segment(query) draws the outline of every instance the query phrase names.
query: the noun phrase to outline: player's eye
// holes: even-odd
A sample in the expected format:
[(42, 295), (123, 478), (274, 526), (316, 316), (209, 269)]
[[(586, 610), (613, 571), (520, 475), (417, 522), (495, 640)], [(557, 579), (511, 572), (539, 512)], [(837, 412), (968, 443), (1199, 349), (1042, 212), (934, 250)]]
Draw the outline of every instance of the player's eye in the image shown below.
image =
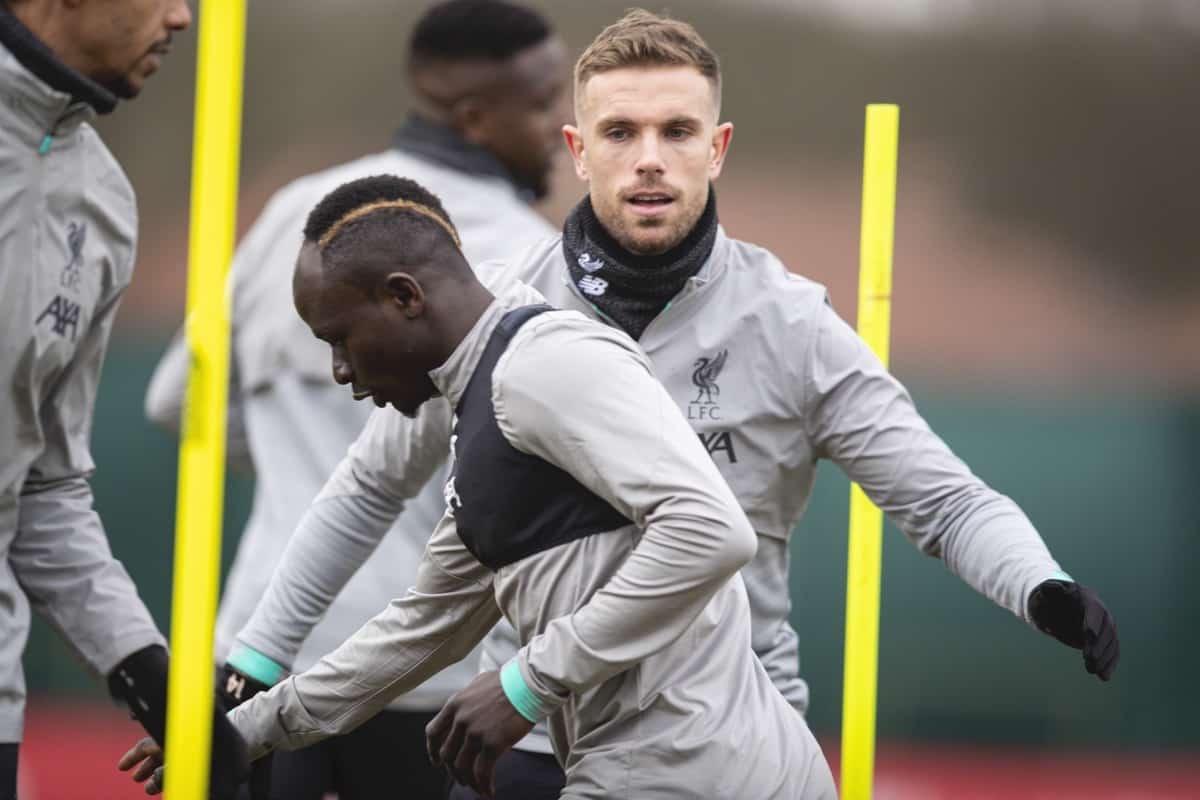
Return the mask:
[(610, 130), (606, 133), (606, 137), (611, 141), (618, 142), (624, 142), (631, 136), (628, 130), (621, 128), (615, 128)]

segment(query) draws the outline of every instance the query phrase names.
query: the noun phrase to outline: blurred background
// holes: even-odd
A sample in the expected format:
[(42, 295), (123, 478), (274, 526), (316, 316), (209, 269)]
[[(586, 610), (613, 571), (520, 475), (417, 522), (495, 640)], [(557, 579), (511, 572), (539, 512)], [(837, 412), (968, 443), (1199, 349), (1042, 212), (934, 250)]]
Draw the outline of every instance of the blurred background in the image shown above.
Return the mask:
[[(722, 221), (730, 235), (767, 246), (795, 271), (827, 284), (836, 307), (851, 321), (855, 314), (863, 110), (867, 102), (897, 102), (902, 107), (893, 318), (893, 366), (935, 428), (981, 477), (1022, 504), (1069, 573), (1097, 588), (1120, 624), (1123, 657), (1114, 682), (1105, 686), (1084, 673), (1080, 657), (984, 601), (891, 529), (885, 539), (878, 720), (878, 798), (1200, 798), (1200, 694), (1193, 677), (1200, 647), (1191, 627), (1200, 616), (1200, 303), (1200, 104), (1200, 5), (1192, 0), (726, 0), (678, 0), (649, 6), (693, 22), (722, 58), (726, 116), (736, 127), (732, 153), (718, 186)], [(188, 32), (142, 97), (98, 124), (140, 194), (141, 253), (105, 369), (94, 430), (95, 494), (114, 546), (164, 629), (169, 623), (176, 442), (144, 421), (141, 401), (153, 366), (183, 316), (196, 34)], [(424, 2), (295, 0), (250, 4), (239, 220), (243, 231), (273, 191), (302, 174), (384, 147), (408, 107), (400, 69), (409, 31)], [(45, 627), (36, 628), (25, 659), (31, 696), (22, 780), (28, 800), (142, 796), (110, 767), (137, 732)], [(835, 761), (840, 715), (848, 483), (835, 467), (825, 466), (808, 514), (793, 538), (792, 598), (813, 701), (809, 721)], [(577, 53), (630, 2), (536, 2)], [(250, 481), (230, 476), (224, 556), (227, 563), (249, 506)], [(557, 224), (583, 191), (564, 161), (545, 214)]]

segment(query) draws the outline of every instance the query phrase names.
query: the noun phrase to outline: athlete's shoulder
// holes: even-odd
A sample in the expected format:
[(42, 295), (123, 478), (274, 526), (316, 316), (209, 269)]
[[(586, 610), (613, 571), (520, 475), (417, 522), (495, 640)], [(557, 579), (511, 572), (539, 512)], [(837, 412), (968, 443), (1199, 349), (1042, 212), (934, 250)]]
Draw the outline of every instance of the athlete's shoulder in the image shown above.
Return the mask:
[(508, 257), (488, 259), (472, 265), (478, 277), (493, 293), (504, 290), (514, 281), (520, 281), (542, 292), (547, 292), (543, 276), (550, 273), (561, 274), (562, 259), (561, 234), (551, 232), (515, 250)]
[(113, 196), (105, 200), (117, 198), (132, 207), (135, 202), (135, 193), (131, 183), (119, 162), (98, 133), (91, 125), (85, 122), (80, 124), (77, 133), (79, 145), (83, 150), (88, 169), (100, 186)]
[(743, 315), (771, 328), (785, 327), (798, 334), (820, 323), (829, 301), (828, 289), (822, 284), (791, 271), (779, 257), (764, 247), (736, 239), (728, 238), (718, 244), (724, 246), (724, 280), (728, 303), (736, 306)]
[(81, 123), (71, 139), (73, 146), (80, 148), (83, 159), (87, 166), (82, 191), (90, 202), (85, 204), (88, 216), (101, 217), (91, 231), (92, 235), (101, 235), (112, 257), (108, 262), (114, 287), (126, 287), (132, 279), (138, 229), (138, 211), (135, 191), (123, 168), (95, 129), (87, 123)]
[(731, 276), (748, 284), (772, 291), (792, 302), (804, 299), (823, 302), (828, 293), (825, 285), (792, 271), (776, 254), (762, 246), (727, 236), (726, 241), (728, 248), (726, 260), (726, 268)]
[(521, 365), (512, 368), (519, 380), (529, 379), (535, 373), (541, 377), (537, 379), (547, 384), (547, 391), (558, 391), (554, 387), (569, 383), (581, 374), (610, 370), (615, 363), (633, 360), (649, 369), (649, 362), (634, 340), (622, 331), (599, 322), (576, 310), (554, 308), (526, 322), (514, 336), (509, 346), (512, 361)]

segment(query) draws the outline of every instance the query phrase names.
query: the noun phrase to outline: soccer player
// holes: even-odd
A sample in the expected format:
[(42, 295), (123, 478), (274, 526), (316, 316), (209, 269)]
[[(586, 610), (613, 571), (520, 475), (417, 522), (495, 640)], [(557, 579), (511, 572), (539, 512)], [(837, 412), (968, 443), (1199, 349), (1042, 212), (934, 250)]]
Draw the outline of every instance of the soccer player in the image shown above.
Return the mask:
[[(797, 636), (788, 623), (788, 539), (803, 515), (820, 460), (830, 460), (858, 482), (919, 550), (940, 559), (967, 584), (1031, 625), (1082, 651), (1085, 668), (1108, 681), (1120, 654), (1116, 627), (1098, 596), (1063, 573), (1032, 524), (1014, 502), (983, 484), (928, 427), (905, 390), (832, 308), (823, 287), (789, 272), (776, 255), (727, 235), (718, 224), (717, 201), (710, 185), (720, 174), (732, 135), (730, 123), (720, 123), (721, 80), (717, 58), (690, 25), (636, 10), (602, 32), (576, 63), (575, 122), (564, 134), (588, 193), (557, 236), (504, 265), (554, 303), (617, 327), (635, 338), (741, 504), (759, 539), (755, 558), (742, 572), (750, 600), (753, 648), (780, 692), (802, 713), (808, 690), (799, 676)], [(442, 456), (427, 437), (449, 440), (449, 424), (426, 413), (411, 422), (385, 410), (377, 411), (296, 532), (256, 612), (238, 636), (239, 643), (287, 664), (312, 625), (402, 508), (414, 478), (427, 474)], [(535, 735), (497, 763), (497, 798), (555, 798), (564, 778), (560, 766)], [(503, 623), (485, 640), (485, 668), (508, 664), (517, 648), (514, 632)], [(604, 420), (614, 433), (629, 421), (623, 417)]]
[[(33, 609), (58, 631), (90, 670), (107, 678), (109, 687), (157, 741), (164, 740), (167, 660), (165, 643), (122, 565), (112, 555), (87, 480), (94, 467), (89, 452), (93, 405), (102, 362), (121, 294), (130, 282), (134, 262), (137, 220), (133, 188), (88, 121), (137, 95), (169, 51), (172, 35), (189, 27), (192, 14), (183, 0), (128, 2), (9, 0), (0, 3), (0, 176), (0, 379), (5, 395), (0, 404), (0, 622), (0, 800), (14, 799), (25, 696), (21, 659)], [(220, 718), (217, 725), (213, 791), (219, 795), (246, 766), (234, 731)]]
[(229, 716), (256, 756), (276, 747), (300, 747), (352, 728), (447, 664), (464, 657), (502, 616), (512, 622), (524, 647), (501, 670), (483, 673), (448, 702), (428, 727), (430, 753), (459, 780), (491, 795), (494, 760), (544, 718), (569, 772), (562, 798), (833, 798), (833, 778), (808, 727), (776, 690), (750, 647), (750, 608), (738, 570), (754, 556), (757, 538), (737, 501), (674, 402), (652, 375), (650, 363), (628, 336), (573, 311), (554, 311), (530, 287), (500, 276), (485, 290), (461, 252), (457, 233), (438, 199), (410, 180), (379, 175), (345, 184), (323, 199), (308, 218), (294, 282), (296, 308), (317, 337), (330, 345), (335, 378), (358, 394), (411, 416), (436, 396), (453, 408), (452, 465), (444, 489), (446, 509), (422, 557), (414, 586), (318, 664), (235, 707)]
[[(330, 378), (327, 350), (309, 333), (293, 307), (290, 286), (307, 214), (329, 191), (354, 178), (385, 172), (410, 176), (439, 194), (458, 226), (467, 260), (473, 264), (510, 255), (555, 231), (528, 203), (544, 195), (555, 156), (560, 154), (569, 68), (564, 46), (541, 13), (503, 0), (450, 0), (428, 8), (411, 32), (406, 73), (417, 106), (394, 137), (392, 148), (296, 180), (275, 194), (243, 241), (233, 262), (234, 410), (231, 428), (245, 432), (230, 450), (248, 452), (256, 474), (253, 509), (226, 584), (217, 621), (216, 654), (239, 672), (223, 684), (233, 704), (278, 679), (282, 670), (244, 647), (234, 648), (234, 638), (257, 605), (297, 523), (361, 430), (370, 412)], [(411, 798), (445, 798), (446, 774), (428, 764), (424, 728), (452, 692), (464, 687), (478, 669), (476, 657), (435, 676), (349, 735), (274, 757), (269, 778), (275, 797), (303, 800), (337, 792), (343, 800), (381, 797), (403, 784)], [(434, 464), (427, 473), (409, 475), (407, 508), (295, 654), (270, 653), (289, 667), (302, 671), (342, 642), (412, 584), (425, 542), (444, 509), (442, 468)], [(179, 338), (158, 368), (147, 396), (148, 415), (167, 426), (178, 427), (189, 358)], [(448, 445), (445, 436), (429, 443), (443, 457)], [(347, 502), (332, 496), (330, 506)]]

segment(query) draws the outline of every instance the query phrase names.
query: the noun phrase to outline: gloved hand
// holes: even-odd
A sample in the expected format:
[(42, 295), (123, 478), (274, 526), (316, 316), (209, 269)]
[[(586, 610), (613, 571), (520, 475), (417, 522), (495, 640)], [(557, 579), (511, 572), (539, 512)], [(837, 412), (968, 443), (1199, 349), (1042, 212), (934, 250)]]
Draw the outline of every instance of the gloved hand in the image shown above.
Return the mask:
[[(249, 700), (256, 695), (271, 689), (269, 684), (248, 674), (253, 669), (242, 669), (228, 662), (217, 670), (217, 693), (226, 712)], [(250, 793), (252, 800), (266, 800), (270, 795), (272, 756), (268, 754), (255, 760), (251, 765), (250, 783)], [(230, 661), (246, 662), (249, 666), (257, 666), (275, 682), (285, 673), (279, 665), (244, 646), (240, 646), (231, 654)]]
[(218, 669), (216, 685), (218, 695), (227, 712), (260, 693), (269, 690), (270, 686), (249, 676), (227, 663)]
[[(125, 702), (134, 718), (140, 722), (150, 736), (139, 743), (137, 747), (162, 749), (165, 739), (168, 657), (165, 647), (156, 645), (139, 650), (122, 661), (108, 677), (109, 689), (114, 698)], [(210, 797), (219, 800), (233, 799), (238, 787), (248, 779), (250, 772), (246, 745), (226, 717), (219, 703), (214, 703), (214, 711), (210, 768)], [(151, 778), (152, 767), (139, 780)], [(156, 780), (161, 788), (161, 775)]]
[(1040, 630), (1071, 647), (1082, 650), (1085, 667), (1089, 673), (1095, 674), (1103, 681), (1109, 681), (1119, 661), (1120, 652), (1117, 627), (1111, 615), (1094, 591), (1073, 581), (1056, 578), (1044, 581), (1036, 587), (1030, 596), (1028, 606), (1030, 617)]

